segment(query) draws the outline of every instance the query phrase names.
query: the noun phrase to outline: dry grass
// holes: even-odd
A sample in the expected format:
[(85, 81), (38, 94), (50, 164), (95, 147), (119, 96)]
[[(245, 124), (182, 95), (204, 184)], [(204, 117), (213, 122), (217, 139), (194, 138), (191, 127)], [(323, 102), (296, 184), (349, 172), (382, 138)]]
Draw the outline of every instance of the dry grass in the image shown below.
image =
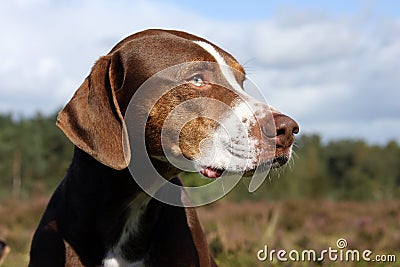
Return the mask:
[(0, 238), (6, 240), (11, 249), (11, 253), (6, 257), (4, 264), (5, 267), (16, 267), (27, 266), (29, 258), (28, 256), (29, 252), (30, 240), (31, 240), (35, 229), (39, 222), (41, 215), (44, 211), (46, 205), (48, 201), (48, 197), (38, 197), (33, 201), (19, 201), (14, 198), (9, 198), (0, 202)]
[[(294, 249), (300, 250), (305, 249), (312, 249), (319, 251), (330, 248), (337, 249), (336, 242), (340, 237), (347, 240), (349, 249), (357, 249), (362, 251), (368, 249), (377, 254), (395, 254), (400, 262), (400, 201), (378, 203), (338, 202), (307, 200), (294, 200), (279, 202), (250, 202), (242, 203), (220, 202), (197, 210), (205, 228), (212, 251), (221, 266), (276, 266), (267, 261), (262, 263), (257, 260), (256, 252), (267, 244), (270, 249), (283, 249), (287, 251)], [(275, 264), (279, 266), (343, 266), (343, 263), (332, 263), (328, 261), (304, 264), (298, 263)], [(346, 263), (346, 266), (370, 266), (365, 263)], [(395, 264), (386, 263), (381, 265), (376, 264), (373, 266), (399, 266)]]
[[(321, 250), (329, 247), (336, 248), (336, 239), (345, 237), (351, 249), (371, 249), (374, 253), (391, 254), (396, 254), (399, 263), (400, 259), (400, 201), (363, 203), (357, 202), (335, 202), (315, 200), (294, 200), (277, 202), (252, 202), (236, 203), (221, 201), (209, 206), (198, 209), (198, 213), (208, 238), (211, 249), (220, 266), (232, 267), (237, 266), (344, 266), (343, 263), (333, 264), (329, 262), (309, 263), (289, 263), (281, 264), (257, 261), (256, 252), (267, 244), (270, 249), (310, 249)], [(27, 265), (29, 245), (34, 230), (49, 198), (37, 195), (29, 201), (18, 201), (13, 198), (3, 200), (0, 204), (0, 237), (8, 242), (12, 250), (4, 263), (5, 267), (18, 267)], [(370, 265), (361, 263), (346, 263), (346, 266), (399, 266), (392, 263)]]

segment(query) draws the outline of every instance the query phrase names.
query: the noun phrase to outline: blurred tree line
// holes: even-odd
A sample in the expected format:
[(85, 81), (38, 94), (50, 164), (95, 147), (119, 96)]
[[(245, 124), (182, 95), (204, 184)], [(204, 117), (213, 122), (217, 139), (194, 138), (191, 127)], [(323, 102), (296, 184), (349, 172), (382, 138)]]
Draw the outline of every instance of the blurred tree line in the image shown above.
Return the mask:
[[(347, 200), (368, 200), (400, 199), (400, 146), (393, 140), (384, 145), (370, 145), (362, 140), (335, 140), (324, 144), (319, 135), (302, 135), (296, 141), (295, 153), (292, 161), (287, 166), (277, 170), (271, 170), (269, 178), (251, 197), (257, 199), (307, 198), (318, 199)], [(230, 197), (237, 200), (241, 200), (242, 196), (234, 191)], [(247, 190), (248, 181), (245, 181), (238, 190), (243, 191)]]
[[(400, 198), (400, 146), (395, 141), (391, 141), (384, 145), (371, 145), (361, 140), (337, 140), (323, 143), (319, 135), (302, 135), (296, 140), (295, 154), (292, 161), (283, 168), (271, 171), (269, 177), (257, 191), (249, 196), (247, 189), (249, 179), (244, 178), (238, 186), (227, 196), (227, 198), (238, 201), (248, 199), (319, 198), (338, 200), (375, 200)], [(72, 156), (73, 146), (60, 130), (55, 126), (56, 114), (48, 116), (37, 114), (31, 118), (23, 118), (14, 119), (11, 113), (0, 117), (0, 199), (12, 194), (18, 197), (27, 198), (39, 187), (47, 193), (52, 192), (65, 174)]]
[(65, 174), (72, 156), (72, 152), (73, 146), (59, 129), (55, 126), (56, 114), (45, 116), (39, 113), (33, 117), (28, 119), (22, 117), (15, 120), (11, 114), (5, 115), (0, 115), (0, 198), (12, 194), (18, 197), (28, 197), (30, 192), (39, 186), (43, 190), (53, 190)]

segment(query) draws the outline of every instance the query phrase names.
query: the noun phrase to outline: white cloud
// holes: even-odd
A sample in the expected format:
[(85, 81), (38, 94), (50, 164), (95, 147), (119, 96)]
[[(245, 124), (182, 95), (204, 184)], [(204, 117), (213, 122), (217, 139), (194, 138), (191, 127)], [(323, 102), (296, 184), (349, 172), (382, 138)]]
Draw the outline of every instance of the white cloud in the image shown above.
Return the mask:
[(397, 72), (400, 68), (400, 19), (375, 17), (365, 12), (351, 16), (332, 16), (319, 12), (290, 9), (260, 21), (225, 21), (207, 18), (197, 13), (195, 8), (174, 6), (160, 1), (77, 1), (15, 0), (1, 2), (0, 19), (3, 26), (0, 30), (0, 112), (9, 111), (31, 114), (37, 110), (52, 112), (64, 104), (84, 79), (96, 59), (110, 50), (114, 44), (127, 35), (146, 28), (172, 28), (185, 30), (202, 36), (216, 43), (239, 59), (249, 71), (250, 75), (263, 90), (269, 102), (298, 119), (303, 130), (318, 130), (326, 136), (332, 137), (345, 135), (350, 136), (348, 125), (362, 125), (370, 120), (373, 127), (386, 127), (379, 137), (380, 130), (376, 128), (376, 134), (368, 135), (359, 130), (353, 132), (372, 141), (386, 140), (395, 137), (400, 121), (400, 76)]

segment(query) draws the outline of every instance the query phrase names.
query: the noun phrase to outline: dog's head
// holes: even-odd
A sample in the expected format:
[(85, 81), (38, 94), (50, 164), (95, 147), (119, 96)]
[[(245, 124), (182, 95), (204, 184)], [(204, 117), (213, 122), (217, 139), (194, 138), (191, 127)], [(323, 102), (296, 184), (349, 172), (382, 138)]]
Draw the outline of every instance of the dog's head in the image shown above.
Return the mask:
[[(158, 30), (149, 30), (129, 36), (116, 45), (109, 54), (99, 59), (89, 75), (64, 109), (60, 112), (57, 123), (74, 144), (102, 163), (115, 169), (122, 169), (128, 166), (131, 153), (135, 153), (135, 146), (130, 149), (124, 136), (126, 132), (126, 123), (124, 117), (132, 104), (138, 107), (136, 114), (140, 116), (146, 115), (145, 134), (146, 147), (150, 157), (155, 160), (166, 161), (172, 157), (189, 159), (193, 163), (194, 168), (205, 176), (211, 178), (219, 177), (224, 171), (233, 172), (251, 172), (260, 165), (278, 167), (286, 163), (291, 156), (294, 136), (299, 130), (297, 123), (292, 119), (266, 104), (251, 97), (244, 92), (243, 85), (246, 78), (244, 69), (231, 55), (206, 40), (183, 32)], [(132, 98), (141, 86), (154, 76), (153, 83), (145, 93), (141, 101), (129, 104)], [(169, 88), (155, 99), (152, 97), (165, 88)], [(162, 133), (167, 133), (163, 139)]]

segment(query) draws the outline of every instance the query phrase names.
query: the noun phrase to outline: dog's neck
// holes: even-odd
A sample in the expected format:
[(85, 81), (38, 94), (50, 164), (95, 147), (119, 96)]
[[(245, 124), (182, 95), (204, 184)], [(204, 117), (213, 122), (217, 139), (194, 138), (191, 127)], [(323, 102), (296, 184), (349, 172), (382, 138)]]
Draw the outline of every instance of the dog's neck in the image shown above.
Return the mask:
[(124, 216), (126, 219), (121, 233), (118, 240), (110, 247), (103, 261), (103, 265), (106, 267), (123, 266), (141, 266), (140, 264), (143, 260), (149, 247), (150, 235), (150, 231), (152, 224), (152, 220), (149, 218), (152, 212), (148, 206), (152, 198), (143, 192), (137, 195), (129, 204), (127, 208), (127, 215)]
[[(139, 262), (148, 256), (147, 255), (159, 252), (151, 249), (155, 242), (154, 237), (153, 229), (156, 224), (160, 224), (160, 218), (167, 218), (166, 220), (174, 221), (174, 213), (182, 216), (181, 212), (152, 198), (144, 192), (137, 184), (130, 174), (129, 170), (127, 169), (121, 171), (115, 170), (103, 165), (78, 148), (75, 149), (73, 164), (78, 161), (81, 163), (75, 168), (69, 168), (73, 171), (66, 182), (66, 186), (73, 183), (75, 189), (78, 184), (96, 184), (101, 183), (105, 186), (100, 187), (109, 192), (99, 192), (98, 189), (91, 192), (83, 192), (79, 195), (80, 201), (84, 201), (91, 209), (83, 212), (80, 216), (85, 216), (89, 223), (93, 223), (92, 227), (93, 233), (74, 233), (84, 239), (93, 239), (93, 236), (97, 236), (96, 240), (112, 245), (104, 252), (105, 258), (103, 261), (104, 266), (131, 266), (132, 263)], [(172, 168), (166, 163), (159, 161), (154, 161), (155, 167), (160, 171), (162, 176), (168, 179), (177, 182), (172, 177), (178, 173), (177, 169)], [(102, 174), (93, 178), (91, 170), (95, 167)], [(95, 199), (96, 203), (87, 203)], [(119, 265), (113, 265), (112, 262), (118, 262)], [(165, 233), (160, 233), (156, 237), (161, 236)], [(174, 211), (165, 212), (166, 209)], [(103, 222), (100, 226), (97, 222)], [(160, 217), (159, 213), (164, 213)], [(93, 196), (88, 198), (89, 195)]]

